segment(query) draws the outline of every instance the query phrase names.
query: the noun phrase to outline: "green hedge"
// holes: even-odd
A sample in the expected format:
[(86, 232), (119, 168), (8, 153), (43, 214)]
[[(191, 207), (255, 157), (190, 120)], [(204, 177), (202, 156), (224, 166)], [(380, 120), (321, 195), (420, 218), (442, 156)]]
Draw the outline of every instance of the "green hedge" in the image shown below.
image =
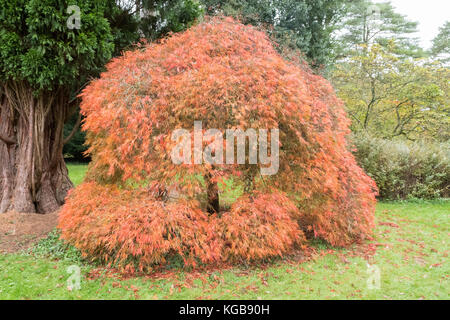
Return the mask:
[(367, 135), (355, 134), (352, 138), (357, 150), (353, 152), (360, 166), (375, 180), (379, 189), (379, 198), (392, 200), (397, 199), (409, 199), (413, 198), (430, 199), (446, 197), (450, 197), (450, 143), (411, 142), (399, 141), (391, 141), (371, 137)]

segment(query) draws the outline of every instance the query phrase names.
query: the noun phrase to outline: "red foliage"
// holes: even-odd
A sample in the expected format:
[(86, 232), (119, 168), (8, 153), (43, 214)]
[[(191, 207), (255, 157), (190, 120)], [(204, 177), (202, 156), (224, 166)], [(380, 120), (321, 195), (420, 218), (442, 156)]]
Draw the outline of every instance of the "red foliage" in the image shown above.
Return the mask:
[(285, 196), (277, 193), (270, 194), (260, 194), (239, 198), (233, 205), (229, 213), (224, 214), (219, 222), (224, 243), (224, 256), (226, 260), (249, 261), (255, 259), (262, 259), (285, 254), (291, 252), (295, 245), (300, 245), (307, 242), (295, 219), (300, 214), (295, 204)]
[(70, 194), (66, 205), (60, 216), (59, 226), (62, 230), (62, 238), (68, 240), (90, 257), (105, 262), (110, 262), (127, 272), (151, 270), (152, 266), (164, 264), (170, 256), (177, 254), (183, 258), (185, 265), (195, 266), (199, 262), (205, 263), (235, 261), (248, 261), (280, 256), (291, 251), (296, 244), (304, 244), (306, 240), (295, 219), (299, 213), (294, 203), (285, 196), (277, 193), (245, 196), (237, 200), (230, 212), (220, 217), (216, 215), (209, 216), (193, 203), (169, 203), (156, 200), (145, 191), (128, 190), (124, 191), (112, 186), (104, 186), (91, 182), (83, 184)]
[[(161, 263), (171, 250), (180, 253), (189, 264), (198, 259), (206, 262), (218, 259), (253, 259), (288, 253), (303, 237), (302, 230), (308, 235), (322, 238), (334, 245), (343, 246), (368, 237), (373, 227), (376, 185), (358, 166), (345, 140), (349, 130), (349, 121), (328, 80), (312, 73), (305, 64), (285, 60), (278, 54), (265, 34), (250, 26), (245, 26), (229, 18), (215, 18), (162, 41), (128, 52), (108, 64), (106, 72), (83, 91), (81, 109), (86, 118), (83, 126), (93, 159), (88, 176), (95, 184), (82, 185), (69, 199), (62, 212), (60, 225), (65, 238), (90, 255), (116, 258), (125, 263), (130, 255), (143, 261), (142, 265)], [(175, 142), (171, 141), (173, 130), (181, 128), (191, 129), (195, 120), (203, 120), (204, 130), (214, 128), (218, 130), (259, 128), (280, 130), (280, 167), (277, 175), (259, 178), (260, 165), (177, 165), (172, 162), (170, 152)], [(234, 181), (242, 180), (248, 193), (219, 218), (209, 217), (196, 199), (206, 192), (204, 182), (196, 177), (206, 176), (223, 179), (234, 176)], [(157, 185), (180, 194), (175, 203), (157, 201), (145, 191), (148, 185)]]
[(66, 205), (60, 216), (59, 226), (62, 230), (62, 238), (68, 240), (90, 257), (106, 262), (111, 262), (123, 268), (128, 272), (133, 271), (136, 266), (139, 271), (149, 270), (153, 265), (166, 263), (166, 258), (176, 253), (183, 258), (186, 265), (195, 266), (198, 261), (205, 263), (221, 260), (221, 241), (217, 240), (217, 236), (210, 227), (210, 217), (197, 207), (192, 204), (182, 203), (166, 203), (153, 199), (147, 192), (132, 190), (124, 191), (115, 187), (99, 185), (93, 182), (89, 182), (82, 185), (70, 194)]

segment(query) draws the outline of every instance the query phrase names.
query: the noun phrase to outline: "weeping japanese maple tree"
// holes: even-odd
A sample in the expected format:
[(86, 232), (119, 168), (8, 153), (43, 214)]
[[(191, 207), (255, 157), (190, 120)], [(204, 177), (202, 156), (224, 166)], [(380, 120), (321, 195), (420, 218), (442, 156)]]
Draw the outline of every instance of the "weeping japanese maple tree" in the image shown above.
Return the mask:
[[(305, 244), (305, 238), (319, 237), (334, 245), (344, 246), (367, 237), (373, 226), (376, 187), (372, 180), (358, 167), (346, 141), (349, 121), (329, 82), (314, 73), (301, 61), (288, 61), (278, 54), (266, 34), (254, 27), (241, 24), (230, 18), (219, 17), (211, 19), (157, 43), (153, 43), (114, 59), (107, 66), (107, 71), (83, 90), (81, 109), (86, 118), (84, 125), (93, 161), (90, 166), (87, 181), (75, 189), (61, 213), (59, 226), (63, 237), (89, 255), (109, 262), (113, 261), (143, 270), (154, 264), (164, 263), (167, 256), (174, 252), (181, 255), (187, 263), (260, 259), (288, 253)], [(261, 174), (268, 164), (251, 162), (247, 154), (244, 163), (196, 161), (190, 142), (195, 139), (195, 121), (201, 121), (204, 139), (200, 142), (201, 151), (215, 143), (206, 130), (213, 129), (224, 135), (227, 130), (270, 129), (267, 142), (275, 141), (272, 132), (279, 132), (279, 167), (270, 175)], [(184, 142), (183, 154), (188, 161), (181, 163), (173, 160), (172, 154), (179, 142), (173, 133), (185, 128), (190, 134)], [(235, 160), (238, 151), (231, 149)], [(219, 156), (215, 144), (214, 156)]]
[(63, 132), (63, 124), (71, 114), (74, 104), (70, 95), (93, 75), (97, 74), (106, 61), (110, 59), (114, 47), (108, 21), (104, 17), (105, 1), (90, 0), (65, 1), (61, 0), (0, 0), (0, 213), (10, 210), (33, 213), (37, 212), (44, 213), (56, 210), (64, 202), (67, 192), (72, 186), (63, 158), (62, 150), (64, 141)]

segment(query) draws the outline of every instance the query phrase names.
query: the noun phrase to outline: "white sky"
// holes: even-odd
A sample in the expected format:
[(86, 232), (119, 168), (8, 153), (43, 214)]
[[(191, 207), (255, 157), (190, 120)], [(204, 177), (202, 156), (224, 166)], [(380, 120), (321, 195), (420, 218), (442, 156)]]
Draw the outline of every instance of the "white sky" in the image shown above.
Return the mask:
[[(439, 29), (446, 21), (450, 20), (450, 0), (390, 0), (391, 4), (396, 8), (396, 12), (407, 16), (408, 20), (416, 21), (420, 22), (418, 28), (419, 32), (414, 36), (420, 39), (422, 47), (429, 49), (432, 44), (432, 40), (438, 33)], [(372, 0), (376, 3), (383, 2), (388, 2), (385, 0)]]

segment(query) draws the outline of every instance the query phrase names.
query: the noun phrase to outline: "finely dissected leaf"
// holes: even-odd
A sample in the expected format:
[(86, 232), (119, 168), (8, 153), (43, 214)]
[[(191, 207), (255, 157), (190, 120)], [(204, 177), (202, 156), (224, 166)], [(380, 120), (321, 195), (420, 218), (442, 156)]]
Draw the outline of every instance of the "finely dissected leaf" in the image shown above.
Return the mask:
[[(349, 132), (349, 121), (329, 82), (312, 73), (305, 63), (287, 62), (275, 51), (267, 36), (253, 27), (240, 24), (229, 18), (214, 18), (168, 38), (135, 51), (128, 52), (110, 62), (105, 73), (83, 90), (81, 110), (85, 117), (84, 127), (93, 161), (89, 169), (88, 180), (71, 194), (61, 214), (60, 225), (63, 237), (90, 256), (104, 260), (108, 257), (125, 267), (127, 271), (148, 269), (155, 265), (165, 264), (170, 256), (177, 255), (188, 265), (221, 261), (247, 261), (284, 255), (305, 244), (305, 236), (322, 238), (334, 245), (344, 246), (368, 237), (373, 226), (376, 186), (356, 163), (347, 145), (346, 136)], [(223, 131), (230, 128), (280, 129), (280, 165), (278, 173), (272, 176), (260, 177), (262, 164), (211, 165), (206, 163), (195, 165), (177, 165), (172, 162), (170, 151), (174, 144), (170, 135), (178, 128), (192, 129), (195, 120), (203, 120), (204, 128), (213, 128)], [(232, 186), (224, 189), (234, 193), (234, 203), (217, 214), (208, 215), (202, 199), (210, 195), (208, 186), (232, 181)]]

